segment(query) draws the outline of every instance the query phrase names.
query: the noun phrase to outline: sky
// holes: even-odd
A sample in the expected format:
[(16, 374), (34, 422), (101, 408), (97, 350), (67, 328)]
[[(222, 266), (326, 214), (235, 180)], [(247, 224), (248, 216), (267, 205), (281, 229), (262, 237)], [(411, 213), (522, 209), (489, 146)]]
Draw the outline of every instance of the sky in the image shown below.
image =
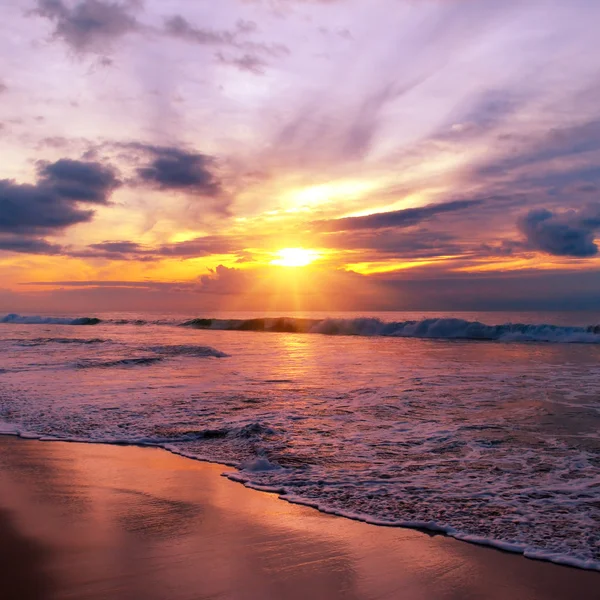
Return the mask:
[(216, 0), (1, 0), (0, 77), (0, 311), (57, 311), (142, 310), (202, 312), (218, 310), (520, 310), (600, 309), (600, 47), (597, 35), (600, 3), (595, 0)]

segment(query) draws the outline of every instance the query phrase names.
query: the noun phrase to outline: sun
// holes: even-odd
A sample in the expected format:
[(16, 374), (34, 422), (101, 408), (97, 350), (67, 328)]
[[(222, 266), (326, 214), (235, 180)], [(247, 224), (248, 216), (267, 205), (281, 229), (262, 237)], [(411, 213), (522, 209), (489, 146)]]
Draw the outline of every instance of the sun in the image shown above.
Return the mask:
[(317, 252), (301, 248), (285, 248), (277, 251), (277, 258), (270, 263), (273, 265), (288, 267), (303, 267), (308, 265), (315, 261), (319, 256)]

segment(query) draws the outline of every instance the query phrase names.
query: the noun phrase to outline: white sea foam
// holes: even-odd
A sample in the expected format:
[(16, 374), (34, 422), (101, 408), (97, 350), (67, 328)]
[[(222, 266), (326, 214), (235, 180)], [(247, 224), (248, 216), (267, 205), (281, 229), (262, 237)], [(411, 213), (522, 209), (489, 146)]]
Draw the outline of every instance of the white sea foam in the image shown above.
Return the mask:
[(241, 465), (241, 469), (246, 472), (252, 473), (261, 472), (277, 471), (282, 470), (280, 466), (269, 461), (266, 457), (260, 456), (248, 461), (244, 461)]

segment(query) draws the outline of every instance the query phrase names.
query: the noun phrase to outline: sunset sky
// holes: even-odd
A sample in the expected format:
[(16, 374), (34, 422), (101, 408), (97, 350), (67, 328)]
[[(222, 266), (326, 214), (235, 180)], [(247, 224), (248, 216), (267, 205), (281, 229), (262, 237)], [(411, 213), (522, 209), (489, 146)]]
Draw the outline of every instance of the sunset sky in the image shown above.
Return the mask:
[(600, 297), (600, 61), (600, 1), (591, 0), (0, 0), (3, 34), (0, 40), (0, 133), (2, 144), (0, 191), (0, 310), (300, 310), (324, 310), (596, 308)]

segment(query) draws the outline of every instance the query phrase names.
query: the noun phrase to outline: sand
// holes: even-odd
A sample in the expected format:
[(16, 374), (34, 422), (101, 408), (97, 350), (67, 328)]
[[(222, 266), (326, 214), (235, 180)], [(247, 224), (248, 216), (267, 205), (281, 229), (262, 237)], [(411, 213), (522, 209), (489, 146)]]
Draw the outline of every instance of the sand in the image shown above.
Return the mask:
[(596, 599), (600, 597), (600, 573), (559, 566), (411, 530), (377, 527), (333, 516), (279, 500), (276, 495), (253, 491), (219, 476), (227, 467), (185, 459), (159, 449), (32, 441), (0, 436), (0, 600), (58, 599), (173, 600), (213, 599), (432, 599)]

